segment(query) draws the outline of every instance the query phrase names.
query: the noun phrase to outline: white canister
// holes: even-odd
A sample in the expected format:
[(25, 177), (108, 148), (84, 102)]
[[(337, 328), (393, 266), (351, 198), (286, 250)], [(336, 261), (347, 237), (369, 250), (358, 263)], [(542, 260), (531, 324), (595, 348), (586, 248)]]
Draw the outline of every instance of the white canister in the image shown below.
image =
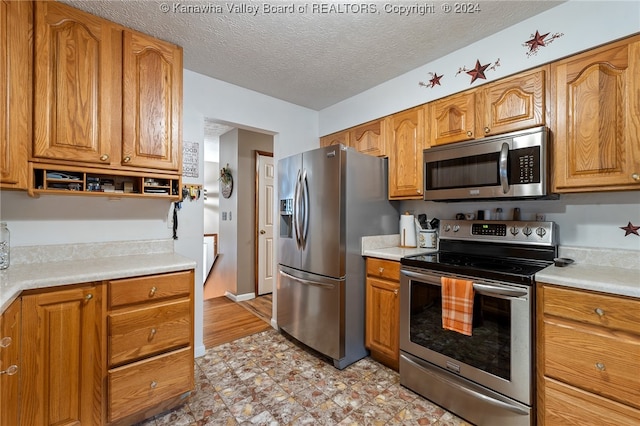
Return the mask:
[(419, 247), (422, 248), (433, 249), (437, 249), (437, 241), (438, 239), (437, 234), (437, 230), (433, 229), (421, 229), (419, 233)]
[(414, 216), (407, 212), (400, 217), (400, 247), (417, 247), (416, 236), (416, 230), (415, 225)]

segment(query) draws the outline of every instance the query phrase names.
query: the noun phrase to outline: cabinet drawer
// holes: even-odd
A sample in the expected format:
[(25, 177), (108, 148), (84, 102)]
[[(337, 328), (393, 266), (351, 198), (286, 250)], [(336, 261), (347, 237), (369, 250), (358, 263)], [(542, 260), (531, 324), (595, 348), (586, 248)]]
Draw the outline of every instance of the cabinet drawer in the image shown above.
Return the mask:
[(557, 382), (545, 377), (545, 395), (543, 409), (540, 415), (544, 420), (544, 425), (574, 425), (578, 426), (589, 425), (627, 425), (640, 424), (640, 411), (606, 399)]
[(374, 258), (367, 258), (367, 275), (374, 277), (384, 278), (390, 280), (399, 281), (400, 275), (400, 262), (386, 260)]
[(192, 328), (190, 306), (190, 300), (184, 298), (183, 300), (121, 312), (111, 313), (108, 317), (108, 342), (109, 364), (111, 366), (143, 358), (161, 352), (189, 345)]
[(640, 408), (640, 338), (628, 335), (610, 333), (591, 326), (582, 327), (558, 321), (544, 320), (544, 346), (545, 350), (544, 375), (551, 377), (588, 391)]
[(108, 299), (109, 307), (112, 308), (120, 306), (189, 295), (193, 285), (193, 271), (185, 271), (180, 272), (111, 281), (109, 283)]
[(630, 332), (640, 334), (640, 300), (636, 300), (627, 298), (554, 287), (544, 286), (544, 313), (587, 323)]
[(109, 371), (108, 376), (108, 420), (112, 422), (130, 415), (150, 408), (159, 403), (192, 390), (194, 386), (193, 377), (194, 361), (192, 348), (190, 347), (144, 361), (134, 363)]

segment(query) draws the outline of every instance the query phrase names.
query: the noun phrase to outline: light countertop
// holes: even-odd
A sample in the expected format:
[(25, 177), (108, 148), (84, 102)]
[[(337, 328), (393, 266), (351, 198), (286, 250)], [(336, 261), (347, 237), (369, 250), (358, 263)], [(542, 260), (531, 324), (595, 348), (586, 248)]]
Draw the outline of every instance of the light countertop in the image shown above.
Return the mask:
[(573, 259), (574, 263), (564, 267), (549, 266), (535, 275), (536, 281), (551, 284), (618, 295), (640, 298), (640, 258), (637, 251), (570, 247), (559, 247), (559, 256)]
[[(121, 247), (119, 243), (107, 243), (93, 245), (55, 246), (42, 246), (56, 253), (48, 256), (38, 252), (41, 248), (20, 252), (16, 256), (17, 264), (13, 263), (13, 248), (12, 251), (12, 263), (9, 268), (0, 272), (0, 312), (4, 311), (24, 290), (36, 289), (114, 279), (194, 269), (197, 263), (193, 260), (174, 253), (172, 241), (170, 246), (162, 242), (150, 242), (138, 243), (128, 243), (128, 247)], [(67, 255), (66, 260), (59, 260), (60, 255)]]
[(415, 255), (437, 252), (437, 249), (414, 248), (400, 247), (400, 237), (399, 233), (394, 235), (370, 236), (362, 238), (362, 256), (379, 258), (388, 260), (399, 261), (404, 257)]

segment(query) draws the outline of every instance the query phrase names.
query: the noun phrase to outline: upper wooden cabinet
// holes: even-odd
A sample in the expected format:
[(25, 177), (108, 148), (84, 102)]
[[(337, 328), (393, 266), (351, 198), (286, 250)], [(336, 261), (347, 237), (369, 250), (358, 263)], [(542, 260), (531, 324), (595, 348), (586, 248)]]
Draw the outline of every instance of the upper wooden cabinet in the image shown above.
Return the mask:
[(429, 104), (431, 120), (431, 145), (438, 145), (468, 140), (542, 125), (546, 124), (546, 66), (492, 83), (480, 88), (464, 92), (435, 101)]
[(552, 94), (555, 104), (554, 143), (554, 192), (573, 192), (640, 189), (640, 35), (553, 63), (551, 67), (552, 79)]
[(26, 189), (28, 180), (27, 171), (28, 151), (32, 135), (31, 117), (32, 113), (32, 46), (31, 39), (33, 31), (32, 26), (32, 3), (24, 1), (4, 1), (0, 2), (0, 49), (3, 53), (0, 58), (0, 188)]
[(374, 156), (386, 156), (386, 150), (385, 119), (379, 119), (355, 127), (350, 130), (350, 143), (357, 151)]
[(463, 141), (475, 138), (475, 103), (476, 95), (475, 91), (471, 91), (450, 96), (433, 102), (428, 105), (430, 113), (430, 144), (434, 146), (444, 144)]
[(422, 152), (427, 146), (425, 139), (425, 106), (419, 106), (387, 117), (386, 127), (389, 162), (389, 199), (421, 199), (423, 192), (423, 159)]
[(476, 137), (494, 135), (542, 125), (546, 124), (547, 87), (546, 83), (547, 73), (547, 67), (524, 73), (490, 84), (478, 91), (477, 97), (476, 122)]
[(176, 45), (158, 40), (146, 35), (125, 30), (123, 44), (123, 120), (122, 165), (179, 171), (181, 163), (181, 153), (179, 149), (181, 136), (182, 84), (182, 49)]
[(121, 113), (120, 102), (120, 62), (117, 54), (120, 48), (120, 32), (115, 25), (105, 20), (57, 2), (35, 2), (34, 136), (32, 157), (40, 159), (67, 160), (78, 162), (109, 165), (113, 162), (112, 142), (120, 142), (119, 125)]
[(180, 47), (124, 28), (116, 24), (57, 2), (35, 2), (35, 57), (34, 136), (32, 157), (33, 161), (112, 168), (128, 170), (159, 170), (179, 173), (181, 168), (182, 51)]
[(320, 147), (324, 147), (333, 145), (342, 144), (346, 146), (351, 146), (349, 142), (350, 134), (349, 130), (342, 131), (327, 135), (320, 138)]

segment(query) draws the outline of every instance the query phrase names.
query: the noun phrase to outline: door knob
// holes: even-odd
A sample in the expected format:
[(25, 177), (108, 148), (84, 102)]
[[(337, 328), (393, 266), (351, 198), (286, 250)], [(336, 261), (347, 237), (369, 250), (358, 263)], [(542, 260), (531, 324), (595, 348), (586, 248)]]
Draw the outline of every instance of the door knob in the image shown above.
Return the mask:
[(260, 230), (260, 234), (264, 234), (267, 232), (264, 230)]

